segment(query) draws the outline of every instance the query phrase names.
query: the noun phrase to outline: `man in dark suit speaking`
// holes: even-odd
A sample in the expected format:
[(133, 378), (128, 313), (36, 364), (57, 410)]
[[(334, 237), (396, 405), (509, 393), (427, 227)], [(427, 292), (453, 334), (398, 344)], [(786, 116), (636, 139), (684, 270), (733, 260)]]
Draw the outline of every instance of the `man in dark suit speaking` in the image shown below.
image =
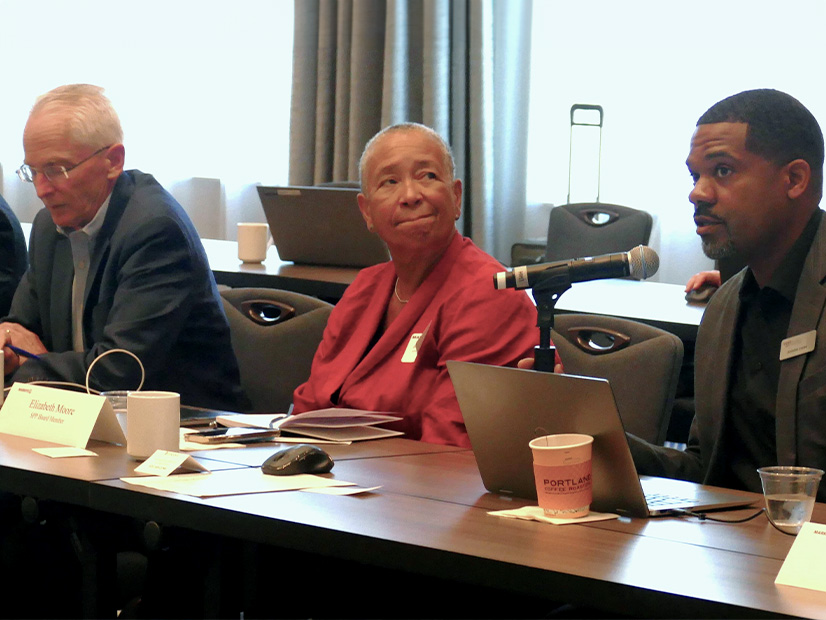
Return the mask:
[[(15, 381), (54, 380), (85, 384), (88, 368), (100, 355), (114, 349), (127, 350), (139, 358), (145, 372), (144, 389), (179, 391), (183, 404), (233, 410), (242, 410), (245, 404), (227, 322), (205, 252), (192, 223), (179, 204), (152, 176), (135, 170), (124, 171), (125, 152), (119, 118), (100, 87), (79, 84), (59, 87), (41, 96), (32, 108), (23, 134), (25, 160), (17, 175), (32, 184), (46, 208), (34, 218), (30, 243), (30, 264), (15, 294), (8, 317), (0, 325), (0, 342), (13, 344), (37, 357), (21, 355), (6, 347), (4, 353), (5, 373)], [(112, 353), (98, 359), (91, 372), (90, 385), (99, 390), (136, 389), (141, 381), (140, 365), (128, 354)]]
[[(686, 164), (695, 184), (688, 198), (694, 206), (694, 223), (705, 253), (712, 259), (737, 258), (748, 266), (725, 283), (711, 298), (698, 331), (695, 360), (695, 392), (696, 412), (685, 452), (653, 446), (631, 436), (630, 445), (639, 473), (682, 478), (710, 484), (761, 492), (758, 467), (781, 464), (826, 468), (826, 240), (826, 223), (819, 205), (823, 192), (824, 140), (818, 121), (797, 99), (776, 90), (761, 89), (739, 93), (715, 104), (699, 119)], [(818, 501), (826, 501), (826, 486), (820, 485)]]

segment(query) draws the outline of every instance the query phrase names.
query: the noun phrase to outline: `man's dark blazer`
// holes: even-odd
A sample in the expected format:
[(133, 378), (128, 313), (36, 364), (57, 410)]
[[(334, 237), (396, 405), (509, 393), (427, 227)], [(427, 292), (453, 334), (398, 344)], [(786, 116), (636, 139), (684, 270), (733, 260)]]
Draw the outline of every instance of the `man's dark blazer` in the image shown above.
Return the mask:
[[(118, 348), (133, 352), (143, 364), (146, 374), (143, 389), (179, 391), (183, 404), (240, 411), (246, 407), (225, 313), (201, 241), (188, 216), (170, 194), (150, 175), (128, 170), (116, 182), (102, 226), (92, 244), (83, 318), (86, 352), (72, 351), (71, 300), (73, 268), (70, 240), (57, 230), (46, 208), (36, 215), (30, 241), (30, 265), (14, 297), (8, 321), (17, 322), (39, 335), (49, 353), (24, 363), (14, 375), (14, 380), (51, 379), (85, 384), (86, 373), (93, 361), (103, 352)], [(135, 360), (123, 353), (111, 353), (94, 364), (90, 384), (97, 389), (136, 389), (140, 381), (140, 370)]]
[[(740, 305), (739, 295), (744, 275), (744, 270), (724, 284), (712, 297), (706, 310), (698, 334), (695, 355), (695, 414), (685, 452), (653, 447), (633, 437), (628, 438), (639, 473), (687, 479), (722, 486), (726, 469), (723, 434), (728, 406), (731, 360)], [(826, 217), (823, 217), (806, 259), (799, 281), (787, 335), (791, 337), (816, 330), (815, 350), (781, 362), (776, 404), (776, 443), (778, 464), (814, 467), (826, 470)], [(818, 495), (818, 501), (826, 501), (826, 484), (821, 484)]]
[(0, 195), (0, 317), (8, 312), (15, 291), (28, 265), (27, 248), (24, 235), (18, 220), (4, 199)]

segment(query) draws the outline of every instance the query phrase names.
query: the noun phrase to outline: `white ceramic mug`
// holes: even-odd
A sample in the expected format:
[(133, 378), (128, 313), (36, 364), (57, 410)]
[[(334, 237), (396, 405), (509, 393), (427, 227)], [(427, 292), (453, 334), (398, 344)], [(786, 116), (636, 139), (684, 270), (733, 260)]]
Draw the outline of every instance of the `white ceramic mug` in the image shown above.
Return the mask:
[(242, 262), (249, 263), (256, 263), (264, 261), (270, 244), (269, 232), (267, 224), (261, 223), (238, 223), (237, 229), (238, 257)]
[(158, 391), (138, 391), (129, 393), (127, 397), (127, 453), (135, 459), (147, 459), (157, 450), (179, 451), (180, 407), (180, 395), (174, 392)]

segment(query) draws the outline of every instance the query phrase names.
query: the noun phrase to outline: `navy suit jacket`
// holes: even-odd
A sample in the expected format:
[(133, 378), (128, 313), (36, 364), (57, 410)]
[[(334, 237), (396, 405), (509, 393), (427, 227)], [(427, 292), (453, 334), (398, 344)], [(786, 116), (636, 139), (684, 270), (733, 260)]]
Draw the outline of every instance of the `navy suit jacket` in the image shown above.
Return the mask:
[(18, 220), (4, 199), (0, 195), (0, 316), (5, 315), (8, 311), (17, 286), (27, 267), (28, 262), (27, 255), (27, 248), (24, 235)]
[[(39, 335), (49, 352), (37, 360), (28, 360), (16, 371), (13, 380), (61, 380), (84, 384), (89, 365), (103, 352), (117, 348), (129, 350), (141, 360), (146, 374), (143, 389), (179, 391), (183, 404), (221, 409), (244, 410), (248, 404), (241, 390), (239, 373), (231, 342), (229, 327), (201, 241), (188, 216), (170, 194), (151, 176), (137, 171), (122, 172), (113, 191), (102, 227), (93, 241), (86, 289), (83, 320), (86, 351), (72, 351), (71, 298), (73, 267), (70, 240), (57, 230), (47, 210), (39, 212), (33, 224), (30, 245), (30, 265), (14, 297), (8, 320), (19, 323)], [(112, 353), (95, 363), (89, 382), (95, 389), (136, 389), (140, 381), (140, 369), (134, 359), (124, 353)]]

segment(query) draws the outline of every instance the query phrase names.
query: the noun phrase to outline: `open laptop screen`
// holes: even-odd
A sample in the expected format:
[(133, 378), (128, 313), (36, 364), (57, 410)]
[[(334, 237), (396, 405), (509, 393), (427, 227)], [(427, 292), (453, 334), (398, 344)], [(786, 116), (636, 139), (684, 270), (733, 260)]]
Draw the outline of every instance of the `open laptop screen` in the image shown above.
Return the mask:
[(306, 187), (298, 186), (284, 187), (258, 186), (258, 193), (280, 259), (298, 264), (356, 267), (364, 267), (387, 261), (390, 257), (385, 245), (377, 235), (369, 231), (360, 213), (356, 197), (359, 190), (350, 188)]
[[(448, 368), (484, 485), (491, 492), (509, 494), (530, 499), (536, 498), (532, 453), (528, 445), (531, 440), (542, 435), (564, 433), (583, 433), (594, 437), (592, 459), (593, 497), (592, 508), (597, 511), (644, 517), (680, 509), (707, 509), (748, 505), (754, 501), (751, 497), (681, 481), (646, 477), (641, 480), (636, 471), (623, 426), (609, 382), (603, 379), (454, 361), (447, 361)], [(655, 494), (673, 501), (655, 508), (646, 502), (650, 485), (655, 487)]]

